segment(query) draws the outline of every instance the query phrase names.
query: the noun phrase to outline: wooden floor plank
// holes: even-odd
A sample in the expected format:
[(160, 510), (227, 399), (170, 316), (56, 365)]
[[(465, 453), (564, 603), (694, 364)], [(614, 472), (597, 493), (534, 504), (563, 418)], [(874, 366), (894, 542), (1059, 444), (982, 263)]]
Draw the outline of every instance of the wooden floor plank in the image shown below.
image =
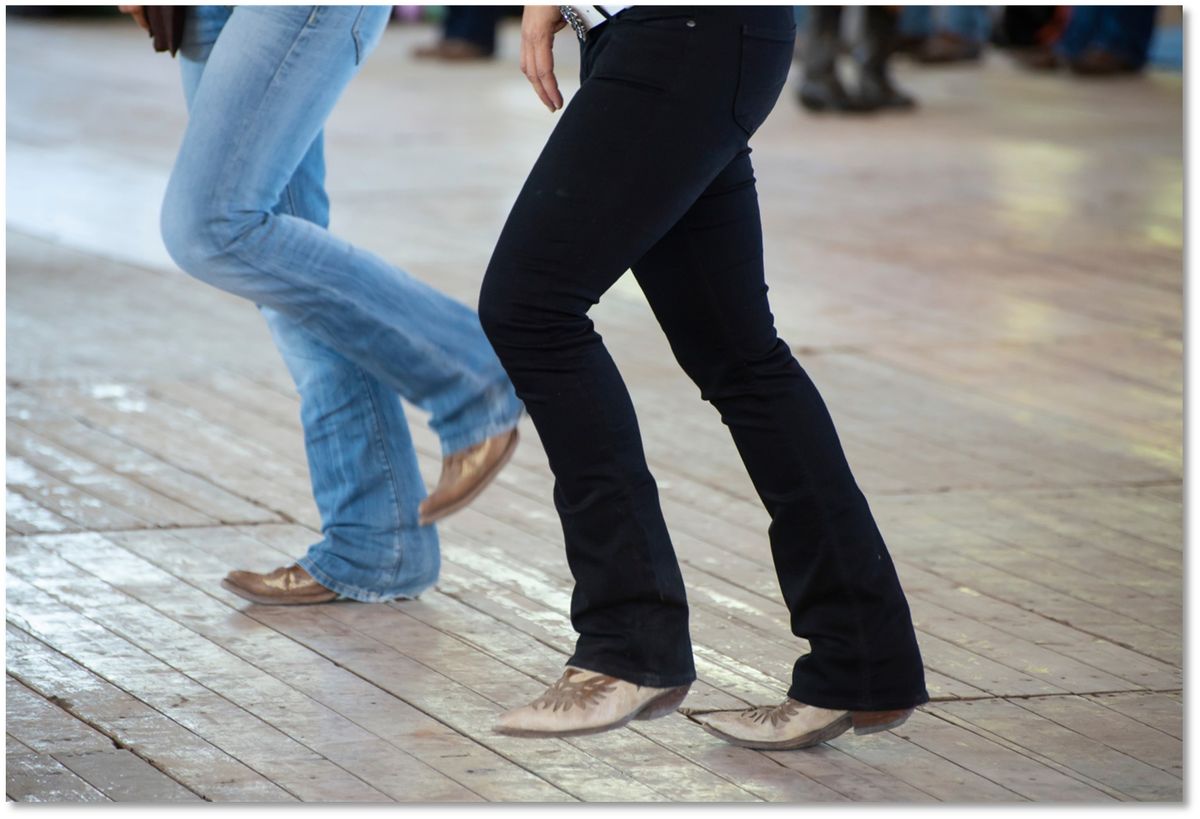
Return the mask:
[(51, 756), (36, 754), (8, 756), (6, 760), (6, 793), (9, 798), (17, 802), (76, 803), (110, 802), (108, 798), (100, 791), (82, 779)]
[(22, 631), (10, 625), (7, 630), (8, 662), (10, 670), (41, 695), (55, 700), (110, 739), (110, 746), (126, 748), (149, 760), (205, 799), (217, 802), (283, 802), (295, 800), (293, 796), (246, 765), (230, 756), (169, 717), (101, 678)]
[(1148, 801), (1179, 801), (1182, 797), (1182, 782), (1175, 776), (1045, 718), (1030, 718), (1032, 712), (1018, 704), (1001, 700), (953, 702), (939, 704), (939, 709), (952, 714), (1053, 759), (1063, 765), (1107, 784), (1133, 799)]
[(29, 500), (76, 525), (79, 529), (132, 529), (145, 525), (145, 521), (77, 487), (57, 479), (16, 456), (7, 456), (6, 461), (6, 478), (9, 489), (23, 495)]
[(201, 526), (216, 523), (216, 519), (104, 468), (87, 459), (66, 451), (41, 436), (13, 424), (8, 429), (7, 451), (62, 481), (86, 491), (93, 496), (144, 521), (146, 526)]
[(6, 731), (33, 752), (42, 754), (81, 753), (112, 750), (115, 746), (110, 739), (30, 689), (10, 675), (6, 677)]
[(222, 489), (204, 478), (179, 469), (132, 446), (123, 443), (87, 425), (79, 419), (48, 411), (45, 407), (29, 408), (23, 390), (10, 390), (8, 394), (8, 424), (36, 431), (62, 448), (80, 457), (86, 458), (118, 474), (123, 475), (175, 500), (188, 504), (223, 523), (277, 522), (277, 516)]
[(125, 749), (110, 749), (100, 751), (53, 754), (56, 760), (113, 801), (142, 803), (177, 802), (193, 802), (202, 801), (199, 796)]
[(1134, 719), (1177, 739), (1183, 739), (1183, 717), (1182, 702), (1172, 694), (1144, 693), (1124, 694), (1090, 695), (1089, 699), (1109, 709)]
[[(298, 734), (298, 738), (307, 743), (316, 743), (324, 753), (327, 745), (334, 746), (333, 751), (354, 749), (349, 743), (365, 731), (344, 722), (326, 720), (315, 723), (311, 707), (289, 712), (288, 705), (296, 703), (296, 697), (288, 697), (278, 683), (258, 677), (255, 691), (244, 693), (243, 689), (248, 687), (247, 672), (254, 678), (253, 672), (229, 670), (230, 661), (226, 660), (213, 664), (214, 670), (204, 677), (210, 684), (220, 688), (224, 687), (214, 677), (219, 674), (229, 679), (229, 685), (239, 688), (231, 695), (256, 714), (263, 714), (271, 724), (284, 727)], [(431, 703), (422, 699), (414, 699), (409, 690), (415, 686), (435, 703), (444, 701), (448, 694), (447, 686), (454, 688), (455, 683), (391, 652), (377, 651), (394, 684), (386, 690), (409, 701), (428, 707)], [(332, 622), (325, 618), (317, 622), (316, 634), (324, 635), (322, 639), (305, 642), (308, 646), (344, 666), (351, 662), (346, 658), (361, 655), (363, 648), (356, 648), (356, 643), (372, 642), (363, 638), (356, 641), (344, 629), (340, 635), (330, 629)], [(174, 661), (184, 664), (196, 650), (194, 641), (189, 641), (181, 631), (159, 624), (158, 629), (172, 633), (172, 646), (181, 642), (189, 648), (181, 651), (178, 659), (170, 655)], [(490, 726), (490, 718), (479, 719), (476, 705), (466, 716), (476, 718), (469, 724)], [(226, 600), (243, 602), (217, 586), (215, 581), (210, 584)], [(370, 674), (364, 672), (355, 664), (354, 673), (366, 680), (379, 684)], [(405, 736), (404, 725), (400, 725), (398, 732), (392, 734), (396, 743), (403, 743)], [(636, 782), (624, 782), (625, 793), (637, 796)], [(329, 654), (329, 638), (339, 635), (338, 650)], [(267, 626), (278, 625), (266, 619), (271, 609), (265, 608), (256, 617), (266, 620)], [(392, 772), (400, 767), (394, 757), (403, 752), (393, 747), (392, 753)], [(427, 792), (437, 784), (427, 781), (432, 778), (426, 774), (422, 786)], [(121, 620), (121, 627), (128, 629), (138, 625), (127, 620)], [(597, 798), (585, 784), (581, 786), (584, 794)], [(362, 757), (356, 753), (344, 760), (349, 763)], [(660, 798), (647, 790), (642, 798)], [(115, 609), (110, 603), (104, 610), (107, 616)], [(93, 595), (101, 594), (102, 590), (91, 585)], [(296, 618), (297, 612), (284, 612), (286, 617)], [(500, 748), (501, 755), (512, 757), (510, 753)], [(367, 663), (367, 671), (371, 670), (375, 663)], [(291, 630), (275, 629), (291, 635)], [(165, 646), (159, 651), (170, 651), (171, 647)], [(469, 694), (466, 689), (460, 689), (467, 698)], [(137, 616), (142, 619), (146, 616), (144, 611)], [(615, 798), (615, 791), (610, 793), (610, 798)], [(429, 732), (427, 728), (415, 733)], [(130, 582), (136, 582), (136, 578), (130, 578)]]
[[(136, 398), (125, 395), (114, 399), (81, 395), (78, 389), (56, 387), (27, 390), (41, 400), (50, 400), (67, 411), (87, 418), (96, 428), (121, 441), (194, 474), (220, 477), (219, 486), (276, 513), (287, 509), (286, 519), (300, 519), (308, 525), (318, 525), (305, 470), (298, 465), (281, 462), (268, 451), (239, 436), (235, 442), (227, 440), (228, 430), (202, 422), (160, 402), (154, 403), (154, 412), (149, 412), (152, 400), (139, 391), (129, 390)], [(132, 409), (121, 402), (137, 401)], [(120, 528), (137, 528), (131, 524)]]
[(1080, 692), (1125, 690), (1138, 685), (1095, 666), (1078, 661), (1058, 651), (1018, 638), (987, 623), (925, 601), (913, 600), (914, 619), (925, 632), (936, 635), (972, 652), (1037, 679), (1047, 681), (1063, 690)]
[[(272, 630), (252, 627), (254, 622), (230, 609), (227, 601), (242, 601), (220, 589), (219, 599), (185, 585), (202, 577), (205, 586), (218, 589), (212, 561), (177, 559), (188, 554), (182, 547), (168, 553), (176, 559), (161, 560), (163, 539), (150, 533), (127, 533), (102, 544), (81, 544), (81, 548), (57, 547), (57, 553), (89, 572), (253, 666), (258, 671), (287, 682), (287, 689), (273, 685), (261, 707), (279, 709), (285, 717), (270, 720), (277, 725), (287, 725), (288, 713), (309, 706), (295, 695), (300, 694), (330, 709), (320, 723), (322, 731), (335, 731), (338, 716), (374, 735), (362, 742), (385, 741), (394, 745), (385, 756), (394, 770), (404, 769), (396, 760), (407, 753), (486, 799), (506, 797), (532, 801), (561, 801), (566, 794), (481, 746), (454, 733), (430, 717)], [(175, 594), (167, 600), (156, 592), (165, 584), (177, 586)], [(173, 575), (152, 568), (152, 563), (141, 558), (154, 558)], [(195, 645), (195, 637), (181, 636), (175, 639)], [(252, 675), (239, 673), (247, 685)]]
[(6, 747), (6, 755), (19, 755), (24, 754), (31, 755), (36, 753), (33, 749), (21, 742), (10, 734), (6, 733), (5, 741)]
[(8, 529), (18, 534), (32, 534), (44, 532), (60, 532), (77, 530), (79, 526), (20, 494), (6, 488), (6, 521)]
[(91, 622), (22, 579), (10, 568), (7, 579), (8, 618), (21, 628), (206, 739), (231, 756), (242, 761), (304, 801), (340, 798), (351, 801), (390, 801), (385, 794), (260, 719), (175, 670), (111, 632)]
[[(49, 551), (32, 549), (40, 566), (57, 565), (57, 578), (71, 578), (70, 592), (89, 601), (80, 613), (99, 621), (169, 665), (265, 721), (396, 799), (403, 801), (475, 801), (481, 797), (407, 753), (402, 743), (390, 744), (388, 768), (372, 770), (383, 778), (372, 779), (351, 765), (365, 756), (355, 752), (355, 743), (379, 746), (380, 740), (369, 731), (217, 645), (95, 579), (55, 559)], [(75, 551), (59, 543), (66, 555), (80, 561), (86, 559), (77, 552), (103, 556), (105, 565), (118, 565), (128, 584), (146, 583), (147, 565), (139, 560), (141, 571), (128, 560), (121, 563), (118, 548), (105, 549), (102, 541), (96, 540)], [(327, 744), (347, 754), (346, 758), (330, 755)], [(43, 582), (26, 569), (16, 568), (37, 584)], [(103, 601), (100, 611), (93, 611), (94, 601)], [(175, 582), (160, 574), (157, 582)]]
[(1016, 701), (1018, 705), (1056, 723), (1178, 777), (1183, 778), (1182, 754), (1183, 748), (1181, 740), (1131, 718), (1112, 713), (1112, 709), (1083, 697), (1032, 698)]
[(1042, 616), (1095, 636), (1102, 636), (1127, 649), (1139, 652), (1173, 665), (1179, 665), (1181, 645), (1176, 635), (1057, 590), (1040, 582), (978, 560), (954, 550), (951, 543), (944, 548), (927, 550), (918, 560), (918, 565), (924, 570), (962, 586), (976, 590)]
[(1119, 681), (1118, 687), (1123, 689), (1146, 688), (1157, 689), (1180, 687), (1180, 668), (1152, 658), (977, 591), (969, 586), (956, 584), (911, 566), (904, 566), (903, 573), (907, 592), (915, 598), (934, 602), (943, 608), (982, 621), (997, 632), (1019, 638), (1085, 664), (1095, 669), (1102, 669)]
[(1089, 539), (1096, 536), (1093, 526), (1103, 527), (1100, 543), (1112, 543), (1123, 548), (1120, 553), (1129, 553), (1161, 568), (1169, 568), (1173, 565), (1168, 561), (1183, 548), (1183, 509), (1178, 504), (1162, 501), (1138, 486), (1131, 490), (1111, 492), (1081, 491), (1062, 499), (1056, 498), (1058, 511), (1067, 511), (1073, 526), (1095, 524), (1086, 531)]
[[(1008, 802), (1023, 801), (1023, 797), (1017, 792), (993, 780), (985, 773), (978, 773), (961, 765), (955, 760), (932, 752), (920, 745), (909, 741), (901, 735), (886, 732), (878, 736), (857, 737), (852, 732), (835, 740), (831, 744), (944, 802)], [(928, 718), (914, 714), (914, 720), (920, 721)]]
[[(1060, 801), (1108, 801), (1113, 798), (1103, 791), (1030, 758), (1010, 748), (948, 722), (931, 713), (922, 710), (916, 714), (896, 733), (908, 741), (983, 777), (1021, 798), (1037, 802)], [(950, 801), (963, 801), (969, 797), (951, 795)]]

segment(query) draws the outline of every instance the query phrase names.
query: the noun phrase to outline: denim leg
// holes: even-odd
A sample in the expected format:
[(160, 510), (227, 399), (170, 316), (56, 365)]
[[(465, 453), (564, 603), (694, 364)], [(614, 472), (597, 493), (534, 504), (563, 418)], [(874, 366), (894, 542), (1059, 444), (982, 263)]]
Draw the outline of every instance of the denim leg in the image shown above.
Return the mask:
[(903, 7), (899, 15), (898, 30), (901, 35), (911, 37), (924, 37), (933, 33), (933, 6), (924, 6), (910, 5)]
[(192, 113), (164, 200), (162, 224), (166, 248), (185, 271), (213, 285), (274, 309), (429, 414), (447, 455), (515, 426), (522, 408), (473, 311), (368, 252), (340, 240), (319, 225), (276, 208), (344, 88), (381, 35), (388, 16), (387, 7), (238, 6), (227, 16), (191, 100)]
[(1055, 51), (1062, 57), (1068, 60), (1073, 60), (1079, 57), (1093, 41), (1100, 25), (1105, 8), (1097, 6), (1073, 6), (1066, 26), (1060, 39), (1055, 46)]
[(1153, 35), (1157, 10), (1157, 6), (1112, 6), (1103, 8), (1100, 21), (1093, 45), (1099, 48), (1120, 55), (1138, 68), (1145, 64)]
[(987, 8), (983, 6), (943, 6), (938, 9), (942, 13), (937, 29), (954, 34), (972, 43), (981, 44), (986, 41), (990, 33), (990, 19)]
[[(321, 516), (323, 536), (298, 563), (326, 586), (352, 599), (368, 602), (416, 595), (437, 580), (440, 558), (436, 528), (417, 526), (416, 509), (425, 494), (406, 420), (397, 393), (323, 343), (283, 314), (264, 306), (261, 310), (301, 395), (301, 413), (314, 496)], [(273, 212), (289, 214), (325, 228), (329, 220), (329, 203), (324, 186), (323, 139), (318, 134), (282, 194)], [(226, 7), (200, 7), (193, 13), (180, 57), (185, 96), (190, 104), (203, 73), (208, 54), (230, 12)]]
[(321, 342), (283, 314), (263, 306), (264, 315), (301, 396), (301, 417), (314, 495), (321, 516), (323, 537), (297, 562), (325, 586), (357, 601), (372, 602), (417, 595), (435, 583), (441, 564), (436, 526), (418, 526), (417, 507), (426, 494), (415, 452), (398, 394)]

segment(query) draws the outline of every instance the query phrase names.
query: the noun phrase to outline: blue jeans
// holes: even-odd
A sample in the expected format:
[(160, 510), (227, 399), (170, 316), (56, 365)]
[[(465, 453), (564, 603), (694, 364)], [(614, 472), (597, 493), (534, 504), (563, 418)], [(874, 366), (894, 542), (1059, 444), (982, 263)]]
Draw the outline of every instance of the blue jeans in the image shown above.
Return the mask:
[(1067, 60), (1075, 60), (1091, 47), (1114, 53), (1126, 59), (1134, 66), (1140, 68), (1145, 64), (1153, 36), (1157, 10), (1157, 6), (1072, 6), (1067, 25), (1059, 42), (1056, 46), (1056, 51)]
[(180, 58), (190, 118), (165, 196), (162, 215), (163, 240), (172, 257), (188, 274), (258, 304), (299, 391), (307, 455), (323, 536), (298, 562), (321, 583), (349, 598), (369, 602), (416, 595), (436, 582), (441, 560), (435, 527), (417, 525), (417, 506), (426, 494), (400, 398), (427, 411), (447, 455), (517, 425), (522, 408), (473, 311), (328, 231), (329, 203), (324, 187), (323, 124), (337, 100), (385, 29), (390, 7), (201, 6), (190, 9)]

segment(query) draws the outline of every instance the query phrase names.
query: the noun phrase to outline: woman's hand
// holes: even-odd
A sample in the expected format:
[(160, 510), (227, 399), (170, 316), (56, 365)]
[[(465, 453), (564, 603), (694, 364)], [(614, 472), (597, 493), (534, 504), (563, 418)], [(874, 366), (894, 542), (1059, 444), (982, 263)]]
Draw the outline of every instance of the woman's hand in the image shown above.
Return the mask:
[(522, 20), (520, 69), (530, 82), (538, 96), (552, 113), (564, 105), (554, 72), (553, 38), (566, 24), (557, 6), (524, 6)]
[(149, 32), (149, 25), (144, 12), (144, 6), (138, 5), (118, 5), (118, 10), (123, 13), (130, 14), (138, 25), (145, 30)]

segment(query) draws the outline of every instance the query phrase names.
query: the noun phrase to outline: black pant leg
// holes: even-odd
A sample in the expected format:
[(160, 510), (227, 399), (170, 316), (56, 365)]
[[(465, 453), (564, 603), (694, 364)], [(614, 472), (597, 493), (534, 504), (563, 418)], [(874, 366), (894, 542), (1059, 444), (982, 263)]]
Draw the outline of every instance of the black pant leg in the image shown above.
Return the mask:
[(495, 51), (497, 27), (503, 8), (492, 6), (451, 6), (446, 7), (443, 32), (443, 38), (464, 40), (480, 47), (486, 54), (491, 55)]
[(769, 533), (772, 553), (794, 633), (810, 642), (811, 652), (795, 664), (791, 697), (821, 707), (867, 710), (905, 707), (925, 701), (924, 672), (908, 608), (891, 560), (866, 501), (854, 479), (831, 418), (816, 387), (776, 332), (764, 277), (761, 230), (753, 169), (748, 150), (737, 155), (674, 228), (632, 268), (679, 362), (728, 427), (754, 485), (772, 519)]
[(583, 80), (531, 172), (504, 227), (483, 283), (479, 313), (484, 327), (537, 428), (555, 477), (555, 502), (562, 521), (568, 561), (575, 579), (571, 619), (580, 636), (570, 663), (645, 685), (679, 685), (694, 679), (685, 593), (627, 390), (586, 313), (615, 280), (670, 231), (733, 158), (746, 149), (748, 135), (767, 115), (784, 81), (791, 58), (791, 16), (788, 8), (707, 7), (703, 9), (636, 7), (593, 31), (583, 52)]

